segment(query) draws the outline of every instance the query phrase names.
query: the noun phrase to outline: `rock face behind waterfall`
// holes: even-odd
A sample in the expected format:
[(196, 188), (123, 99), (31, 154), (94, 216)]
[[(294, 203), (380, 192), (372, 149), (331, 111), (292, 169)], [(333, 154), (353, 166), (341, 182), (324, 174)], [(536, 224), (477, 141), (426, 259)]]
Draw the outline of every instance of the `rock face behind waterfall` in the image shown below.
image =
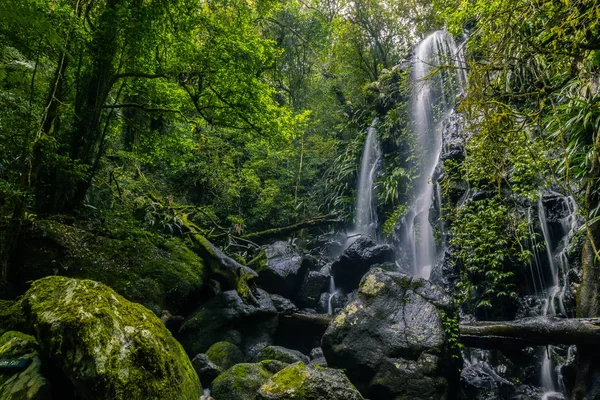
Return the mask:
[(458, 369), (452, 358), (443, 323), (453, 315), (454, 310), (451, 299), (429, 281), (396, 272), (385, 271), (374, 267), (362, 280), (356, 297), (330, 324), (322, 340), (323, 351), (329, 366), (344, 368), (349, 378), (366, 397), (379, 398), (403, 398), (415, 400), (450, 398), (458, 381)]
[(372, 265), (394, 260), (394, 249), (389, 245), (385, 244), (379, 245), (369, 236), (360, 236), (331, 266), (331, 271), (335, 281), (336, 285), (347, 293), (357, 288), (361, 279)]

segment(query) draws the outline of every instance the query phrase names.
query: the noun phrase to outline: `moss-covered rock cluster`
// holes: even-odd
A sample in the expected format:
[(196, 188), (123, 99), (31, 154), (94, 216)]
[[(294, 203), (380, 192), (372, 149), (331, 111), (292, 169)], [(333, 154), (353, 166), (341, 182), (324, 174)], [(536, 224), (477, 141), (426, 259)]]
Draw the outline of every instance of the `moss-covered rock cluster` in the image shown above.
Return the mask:
[(108, 287), (98, 282), (54, 276), (35, 281), (20, 301), (26, 318), (33, 327), (42, 352), (51, 367), (57, 369), (73, 386), (79, 399), (94, 400), (149, 400), (153, 399), (194, 400), (199, 399), (201, 387), (197, 376), (184, 350), (156, 316), (141, 305), (128, 301)]
[(50, 275), (61, 275), (75, 278), (90, 279), (104, 283), (129, 300), (141, 303), (157, 314), (165, 307), (174, 313), (178, 313), (188, 299), (197, 296), (205, 281), (205, 268), (203, 260), (177, 239), (165, 239), (157, 235), (145, 235), (137, 234), (125, 239), (116, 239), (98, 235), (89, 231), (55, 221), (46, 220), (36, 222), (26, 235), (23, 245), (27, 247), (26, 251), (22, 251), (22, 266), (15, 270), (17, 275), (12, 279), (24, 283)]

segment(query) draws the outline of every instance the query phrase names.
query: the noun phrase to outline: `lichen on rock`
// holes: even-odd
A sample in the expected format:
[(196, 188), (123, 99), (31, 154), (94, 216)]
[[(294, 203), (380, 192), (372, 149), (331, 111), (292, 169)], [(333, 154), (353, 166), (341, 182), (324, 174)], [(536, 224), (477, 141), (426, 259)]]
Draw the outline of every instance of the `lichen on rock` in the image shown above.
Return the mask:
[(189, 359), (181, 346), (153, 313), (139, 304), (129, 302), (108, 287), (98, 282), (54, 276), (35, 281), (22, 300), (24, 313), (33, 326), (42, 352), (54, 367), (58, 369), (72, 383), (79, 398), (93, 400), (115, 399), (140, 400), (162, 399), (185, 400), (196, 400), (200, 397), (201, 386)]

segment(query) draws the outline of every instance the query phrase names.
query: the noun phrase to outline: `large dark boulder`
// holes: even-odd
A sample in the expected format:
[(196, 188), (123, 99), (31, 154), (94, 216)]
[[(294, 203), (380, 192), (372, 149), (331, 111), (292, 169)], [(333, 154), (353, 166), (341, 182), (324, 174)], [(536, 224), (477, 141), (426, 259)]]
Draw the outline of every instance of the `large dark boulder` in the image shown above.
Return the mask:
[[(378, 398), (437, 399), (447, 396), (451, 397), (459, 379), (455, 357), (459, 357), (449, 346), (444, 324), (450, 325), (454, 310), (451, 299), (429, 281), (396, 272), (385, 271), (375, 267), (363, 278), (356, 296), (330, 324), (322, 340), (322, 347), (328, 366), (344, 368), (349, 378), (366, 397)], [(458, 338), (452, 337), (453, 344)]]
[(371, 266), (389, 261), (394, 261), (394, 251), (392, 247), (386, 244), (378, 245), (371, 237), (362, 235), (351, 244), (331, 266), (331, 272), (335, 280), (336, 288), (340, 288), (347, 293), (357, 288), (361, 279)]
[(288, 242), (278, 241), (266, 247), (265, 252), (250, 262), (249, 266), (253, 268), (259, 275), (260, 286), (270, 293), (278, 294), (291, 299), (297, 291), (304, 275), (308, 267), (308, 263), (303, 263), (302, 255)]
[(264, 384), (260, 388), (257, 399), (265, 400), (362, 400), (363, 398), (350, 382), (341, 370), (319, 367), (307, 366), (302, 362), (298, 362), (283, 369), (274, 375)]
[(255, 349), (254, 354), (246, 354), (247, 357), (252, 357), (263, 347), (271, 344), (269, 338), (276, 328), (278, 323), (277, 312), (270, 297), (265, 291), (258, 289), (256, 294), (257, 304), (244, 302), (235, 290), (226, 291), (211, 299), (205, 303), (184, 322), (179, 331), (178, 338), (188, 353), (194, 355), (207, 351), (210, 346), (217, 342), (224, 340), (226, 332), (239, 333), (240, 337), (239, 343), (243, 349), (258, 342), (263, 343), (260, 348)]
[(33, 327), (48, 370), (62, 377), (65, 384), (69, 383), (76, 394), (76, 399), (97, 400), (165, 400), (197, 400), (202, 392), (199, 379), (182, 347), (154, 314), (140, 304), (129, 302), (107, 286), (94, 281), (52, 276), (34, 282), (21, 301), (25, 316)]

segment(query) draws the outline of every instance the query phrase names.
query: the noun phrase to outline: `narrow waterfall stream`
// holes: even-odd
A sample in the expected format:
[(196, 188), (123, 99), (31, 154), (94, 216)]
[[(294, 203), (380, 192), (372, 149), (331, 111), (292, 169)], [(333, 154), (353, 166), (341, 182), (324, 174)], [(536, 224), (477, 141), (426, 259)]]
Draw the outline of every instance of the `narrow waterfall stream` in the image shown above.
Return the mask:
[(376, 205), (373, 196), (373, 184), (381, 156), (381, 151), (376, 137), (377, 133), (375, 126), (379, 120), (375, 119), (367, 131), (367, 137), (364, 144), (359, 178), (356, 195), (356, 210), (355, 233), (360, 233), (369, 235), (375, 238), (377, 229), (377, 222)]
[[(565, 293), (569, 284), (567, 275), (569, 269), (568, 254), (571, 238), (578, 226), (576, 215), (576, 204), (572, 198), (554, 193), (549, 193), (561, 199), (563, 206), (563, 210), (557, 237), (553, 237), (543, 203), (543, 195), (541, 195), (537, 203), (537, 212), (545, 246), (547, 260), (544, 266), (542, 262), (543, 257), (537, 253), (533, 253), (532, 262), (532, 277), (538, 276), (538, 282), (540, 289), (537, 294), (542, 300), (541, 316), (553, 316), (560, 315), (566, 317), (570, 316), (564, 304)], [(566, 392), (559, 369), (554, 364), (552, 359), (553, 345), (543, 348), (540, 382), (541, 387), (545, 391), (542, 399), (557, 398), (565, 398)]]
[[(446, 31), (437, 31), (430, 35), (415, 47), (412, 68), (412, 77), (414, 84), (411, 103), (412, 107), (413, 128), (421, 147), (420, 176), (415, 185), (414, 199), (406, 216), (402, 246), (404, 251), (412, 262), (414, 275), (429, 279), (438, 257), (438, 252), (433, 227), (429, 219), (430, 208), (439, 207), (436, 200), (435, 190), (436, 184), (432, 178), (437, 167), (442, 148), (444, 120), (454, 113), (456, 96), (462, 92), (466, 82), (463, 57), (461, 52), (451, 36)], [(435, 71), (439, 66), (452, 65), (457, 67)]]

